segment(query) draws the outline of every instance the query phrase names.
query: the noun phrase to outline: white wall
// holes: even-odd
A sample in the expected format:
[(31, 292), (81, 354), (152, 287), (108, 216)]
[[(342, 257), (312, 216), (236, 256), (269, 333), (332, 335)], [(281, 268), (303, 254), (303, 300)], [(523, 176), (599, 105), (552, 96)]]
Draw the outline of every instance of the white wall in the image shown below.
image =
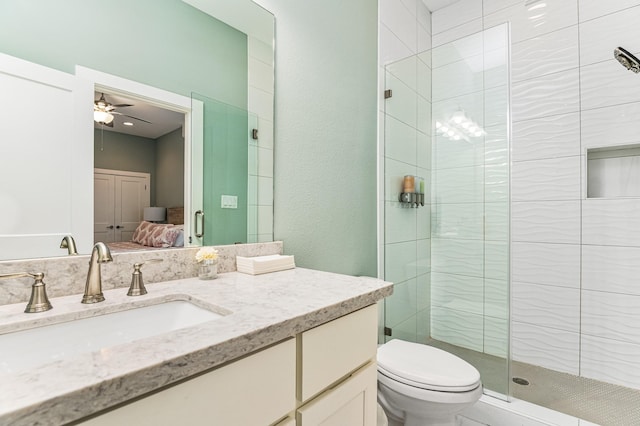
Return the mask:
[(640, 388), (640, 295), (637, 284), (640, 243), (639, 198), (585, 199), (585, 148), (639, 143), (640, 81), (638, 76), (622, 68), (613, 58), (613, 48), (622, 46), (636, 53), (640, 50), (639, 38), (640, 2), (629, 0), (598, 2), (590, 0), (569, 0), (533, 3), (527, 8), (521, 0), (462, 0), (433, 14), (434, 46), (509, 20), (512, 26), (512, 120), (513, 124), (512, 219), (512, 315), (513, 319), (512, 342), (514, 359), (561, 371), (633, 387)]

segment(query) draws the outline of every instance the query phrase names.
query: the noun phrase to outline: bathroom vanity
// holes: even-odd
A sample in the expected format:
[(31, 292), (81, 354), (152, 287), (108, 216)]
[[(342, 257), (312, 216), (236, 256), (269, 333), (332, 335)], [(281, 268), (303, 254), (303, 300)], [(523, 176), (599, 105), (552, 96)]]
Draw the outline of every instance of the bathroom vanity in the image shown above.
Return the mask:
[(130, 424), (312, 425), (339, 419), (354, 419), (349, 424), (373, 424), (376, 411), (376, 384), (377, 302), (392, 293), (392, 284), (373, 278), (355, 277), (298, 268), (257, 277), (233, 272), (222, 274), (215, 280), (182, 279), (147, 285), (148, 295), (128, 298), (124, 288), (104, 291), (106, 301), (93, 305), (82, 305), (77, 295), (51, 299), (55, 309), (39, 314), (23, 314), (24, 304), (0, 306), (0, 331), (25, 329), (37, 321), (39, 326), (101, 315), (120, 310), (183, 301), (217, 314), (216, 318), (178, 329), (92, 350), (25, 369), (0, 373), (0, 424), (25, 425), (56, 425), (68, 423), (92, 425)]

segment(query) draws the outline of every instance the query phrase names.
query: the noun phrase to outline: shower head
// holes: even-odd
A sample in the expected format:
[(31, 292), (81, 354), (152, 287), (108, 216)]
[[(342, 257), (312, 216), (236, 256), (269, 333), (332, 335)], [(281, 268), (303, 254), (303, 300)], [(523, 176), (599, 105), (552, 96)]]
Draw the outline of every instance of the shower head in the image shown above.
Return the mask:
[(618, 47), (614, 49), (614, 57), (626, 68), (636, 73), (640, 73), (640, 60), (628, 51), (622, 47)]

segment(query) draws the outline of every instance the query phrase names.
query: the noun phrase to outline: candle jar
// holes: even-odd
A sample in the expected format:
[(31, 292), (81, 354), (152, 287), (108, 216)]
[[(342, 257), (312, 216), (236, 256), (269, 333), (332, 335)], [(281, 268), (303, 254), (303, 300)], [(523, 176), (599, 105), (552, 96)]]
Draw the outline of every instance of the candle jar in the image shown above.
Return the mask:
[(205, 259), (200, 262), (198, 271), (198, 275), (199, 279), (204, 280), (209, 280), (217, 278), (217, 260), (211, 259)]

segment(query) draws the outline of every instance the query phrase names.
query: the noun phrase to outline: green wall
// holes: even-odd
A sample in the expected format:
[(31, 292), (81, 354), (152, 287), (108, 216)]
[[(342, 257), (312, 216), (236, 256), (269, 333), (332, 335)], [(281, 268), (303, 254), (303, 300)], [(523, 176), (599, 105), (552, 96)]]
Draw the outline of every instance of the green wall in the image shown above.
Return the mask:
[(1, 0), (0, 5), (0, 52), (73, 74), (76, 64), (161, 88), (187, 96), (196, 92), (242, 108), (247, 108), (247, 44), (246, 35), (178, 0), (111, 0), (107, 1), (87, 0)]
[(157, 175), (155, 190), (157, 206), (172, 207), (179, 207), (184, 206), (184, 139), (182, 135), (182, 128), (179, 128), (157, 139), (156, 152), (156, 169)]
[(274, 238), (284, 240), (285, 252), (296, 255), (296, 264), (300, 266), (355, 275), (377, 276), (376, 173), (377, 141), (377, 0), (256, 0), (276, 16), (276, 40), (275, 151)]
[(156, 198), (154, 188), (156, 188), (156, 142), (152, 139), (108, 131), (103, 131), (99, 129), (94, 129), (94, 167), (97, 168), (136, 172), (147, 173), (151, 174), (151, 186), (150, 201), (152, 206), (157, 205), (155, 204)]

